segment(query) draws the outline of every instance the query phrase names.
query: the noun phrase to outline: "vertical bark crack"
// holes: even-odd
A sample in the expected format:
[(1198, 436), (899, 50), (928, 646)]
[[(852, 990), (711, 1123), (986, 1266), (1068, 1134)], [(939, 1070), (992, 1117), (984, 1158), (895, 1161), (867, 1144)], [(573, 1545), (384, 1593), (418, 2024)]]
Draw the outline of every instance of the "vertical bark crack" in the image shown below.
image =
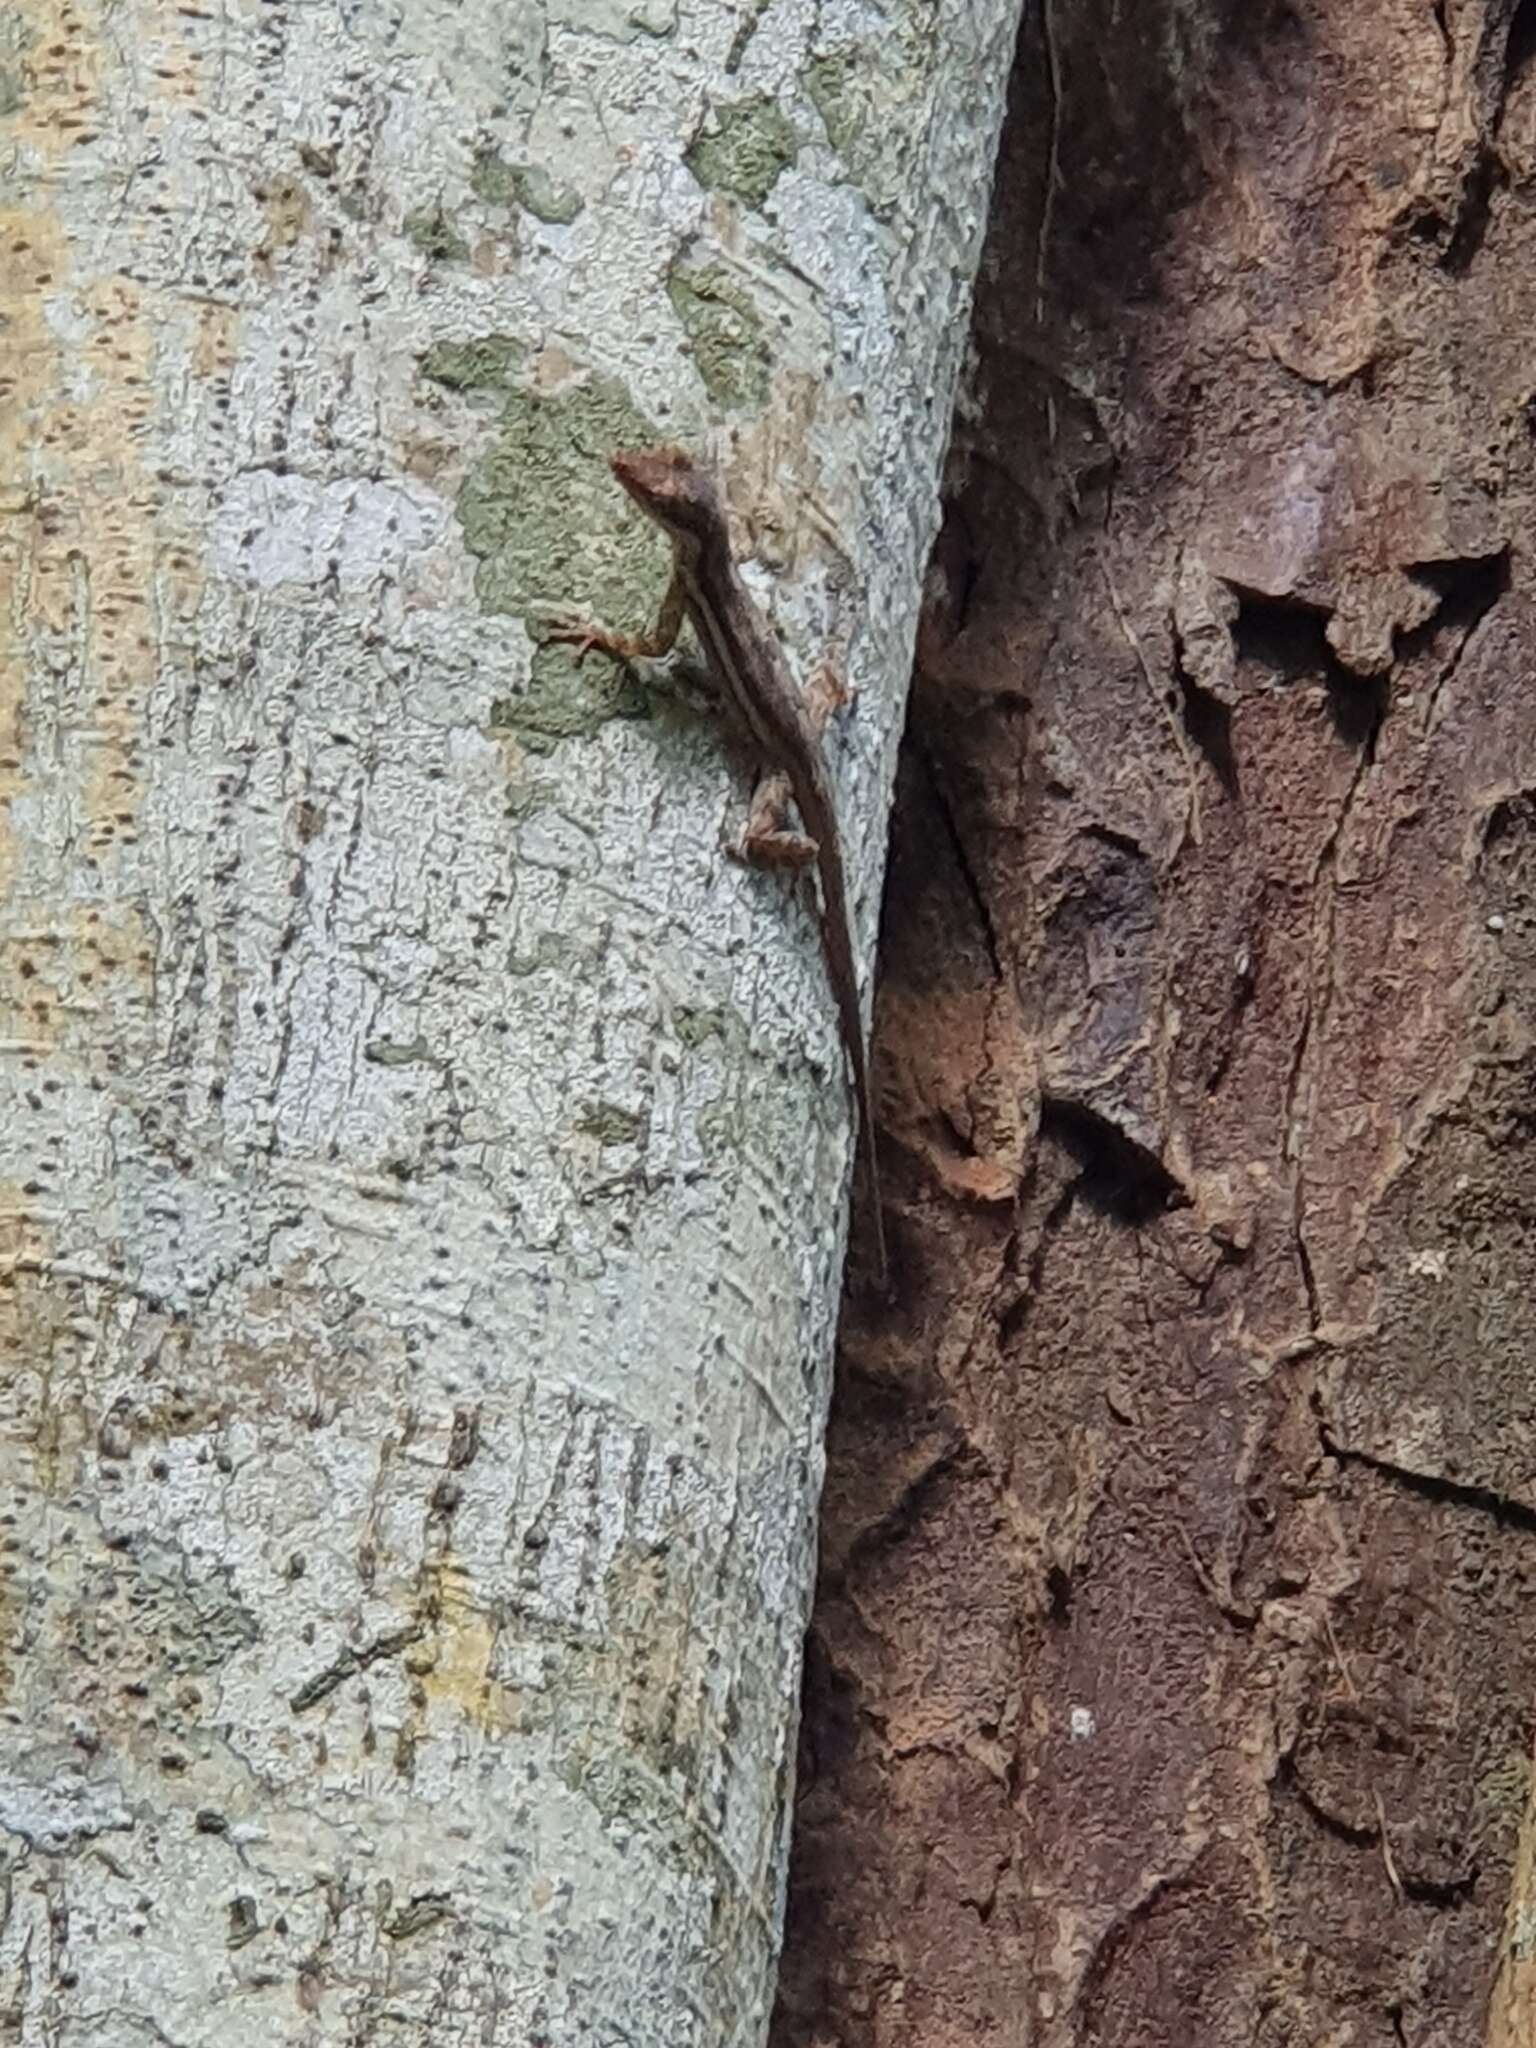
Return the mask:
[(939, 767), (930, 749), (914, 741), (913, 751), (922, 764), (934, 804), (942, 823), (959, 873), (975, 911), (977, 924), (983, 938), (994, 977), (1000, 982), (1003, 978), (1002, 956), (997, 934), (983, 888), (958, 825)]
[(1505, 50), (1503, 104), (1507, 104), (1510, 94), (1522, 80), (1536, 55), (1536, 0), (1518, 0), (1507, 35)]
[[(1369, 723), (1360, 730), (1358, 759), (1335, 820), (1318, 855), (1312, 882), (1311, 952), (1304, 1014), (1288, 1079), (1285, 1108), (1285, 1147), (1293, 1166), (1292, 1222), (1299, 1269), (1308, 1301), (1312, 1333), (1317, 1335), (1322, 1325), (1323, 1311), (1306, 1236), (1306, 1145), (1310, 1122), (1310, 1057), (1315, 1037), (1326, 1022), (1334, 987), (1332, 971), (1338, 853), (1363, 782), (1374, 763), (1376, 746), (1389, 701), (1389, 686), (1385, 679), (1369, 693), (1372, 710)], [(1352, 687), (1346, 696), (1332, 673), (1328, 683), (1336, 704), (1354, 705), (1358, 692)]]

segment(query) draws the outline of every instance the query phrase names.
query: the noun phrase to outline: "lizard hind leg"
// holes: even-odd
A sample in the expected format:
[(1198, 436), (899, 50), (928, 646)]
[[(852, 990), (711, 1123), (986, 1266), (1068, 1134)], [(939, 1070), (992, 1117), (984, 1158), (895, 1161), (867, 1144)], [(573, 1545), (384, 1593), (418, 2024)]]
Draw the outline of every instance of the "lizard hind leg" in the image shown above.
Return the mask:
[(765, 776), (757, 786), (743, 831), (729, 851), (743, 863), (763, 868), (799, 870), (817, 861), (819, 849), (817, 841), (787, 823), (792, 794), (789, 778), (782, 773)]
[(833, 716), (852, 702), (853, 693), (840, 672), (828, 661), (821, 661), (807, 680), (803, 694), (804, 708), (818, 742), (822, 739)]

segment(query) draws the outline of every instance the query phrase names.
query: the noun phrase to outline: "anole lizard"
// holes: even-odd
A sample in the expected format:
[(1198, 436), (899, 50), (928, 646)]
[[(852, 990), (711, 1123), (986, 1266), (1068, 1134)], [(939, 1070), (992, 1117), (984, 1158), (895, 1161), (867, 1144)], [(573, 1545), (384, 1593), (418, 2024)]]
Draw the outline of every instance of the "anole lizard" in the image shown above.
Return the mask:
[[(556, 621), (549, 637), (577, 644), (582, 657), (593, 647), (620, 660), (660, 657), (673, 647), (685, 618), (693, 627), (709, 669), (759, 750), (763, 774), (739, 851), (759, 864), (798, 866), (815, 860), (820, 874), (824, 955), (855, 1086), (861, 1142), (867, 1167), (879, 1280), (884, 1285), (886, 1258), (865, 1037), (858, 990), (841, 839), (833, 794), (812, 713), (789, 675), (767, 624), (741, 579), (733, 556), (725, 508), (714, 478), (681, 448), (667, 446), (615, 454), (609, 464), (620, 485), (669, 540), (673, 554), (672, 577), (655, 624), (647, 634), (628, 636), (577, 620)], [(792, 795), (804, 832), (785, 830), (781, 816)]]

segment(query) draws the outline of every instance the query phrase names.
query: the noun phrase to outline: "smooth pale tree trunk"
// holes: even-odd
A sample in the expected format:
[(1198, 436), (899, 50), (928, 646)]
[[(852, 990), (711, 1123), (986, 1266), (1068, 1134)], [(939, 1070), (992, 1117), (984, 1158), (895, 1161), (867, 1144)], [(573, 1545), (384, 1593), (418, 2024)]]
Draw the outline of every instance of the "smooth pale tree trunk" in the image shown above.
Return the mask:
[(4, 678), (0, 851), (4, 882), (4, 1738), (0, 1750), (0, 2038), (34, 2045), (748, 2043), (761, 2037), (779, 1923), (792, 1735), (850, 1151), (845, 1073), (806, 895), (721, 860), (751, 765), (660, 691), (537, 641), (541, 607), (572, 606), (638, 626), (661, 593), (665, 555), (606, 474), (616, 446), (677, 437), (720, 462), (745, 554), (803, 673), (829, 652), (861, 693), (832, 741), (866, 949), (873, 933), (889, 772), (1008, 63), (1012, 0), (851, 7), (433, 4), (25, 0), (0, 21)]

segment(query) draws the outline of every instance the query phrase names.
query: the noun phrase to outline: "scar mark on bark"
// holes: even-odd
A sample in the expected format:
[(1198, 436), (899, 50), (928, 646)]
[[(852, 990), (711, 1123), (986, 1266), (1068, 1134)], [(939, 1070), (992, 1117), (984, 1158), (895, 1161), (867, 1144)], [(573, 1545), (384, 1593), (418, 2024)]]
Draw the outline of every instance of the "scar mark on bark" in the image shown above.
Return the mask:
[(1318, 675), (1326, 682), (1347, 679), (1347, 674), (1327, 638), (1328, 610), (1298, 597), (1262, 592), (1229, 578), (1223, 579), (1238, 601), (1237, 613), (1230, 626), (1235, 659), (1261, 667), (1285, 682)]
[(1382, 1840), (1379, 1825), (1353, 1823), (1320, 1801), (1306, 1786), (1297, 1772), (1294, 1759), (1288, 1755), (1280, 1759), (1275, 1775), (1275, 1783), (1278, 1790), (1292, 1799), (1323, 1832), (1350, 1846), (1361, 1850), (1373, 1848)]
[(1131, 1958), (1156, 1921), (1159, 1911), (1191, 1883), (1207, 1851), (1203, 1845), (1193, 1849), (1176, 1868), (1155, 1873), (1144, 1879), (1140, 1893), (1122, 1906), (1097, 1940), (1082, 1969), (1077, 1990), (1069, 2011), (1086, 2019), (1088, 2033), (1097, 2036), (1096, 2015), (1107, 2008), (1109, 1982), (1123, 1960)]
[(1103, 546), (1098, 549), (1098, 565), (1120, 630), (1135, 658), (1146, 686), (1164, 722), (1184, 768), (1187, 801), (1180, 835), (1197, 846), (1202, 843), (1199, 783), (1184, 726), (1170, 702), (1170, 693), (1160, 688), (1143, 644), (1126, 611), (1112, 575)]
[(1246, 1607), (1233, 1596), (1228, 1586), (1225, 1590), (1200, 1556), (1182, 1518), (1175, 1515), (1171, 1518), (1187, 1561), (1198, 1584), (1220, 1614), (1239, 1631), (1251, 1632), (1259, 1621), (1259, 1609)]
[(1510, 550), (1507, 543), (1485, 554), (1448, 557), (1412, 562), (1405, 565), (1408, 574), (1430, 586), (1441, 600), (1433, 619), (1417, 631), (1425, 633), (1451, 625), (1473, 630), (1510, 588)]
[(1220, 697), (1200, 683), (1184, 661), (1184, 640), (1174, 625), (1173, 636), (1175, 675), (1181, 698), (1183, 723), (1189, 738), (1213, 771), (1225, 795), (1233, 802), (1241, 802), (1239, 777), (1232, 741), (1232, 710)]
[(918, 745), (913, 750), (921, 762), (935, 809), (942, 824), (959, 874), (973, 905), (979, 929), (987, 949), (989, 962), (994, 978), (1002, 980), (1001, 949), (983, 887), (972, 862), (936, 761), (927, 746)]
[(1076, 1183), (1062, 1189), (1041, 1221), (1029, 1258), (1023, 1286), (999, 1316), (997, 1328), (997, 1341), (1000, 1351), (1007, 1352), (1023, 1330), (1036, 1303), (1043, 1292), (1045, 1269), (1051, 1245), (1074, 1208), (1077, 1192)]
[(1441, 697), (1452, 681), (1477, 635), (1508, 590), (1511, 582), (1510, 549), (1506, 546), (1489, 555), (1446, 562), (1415, 564), (1409, 571), (1443, 593), (1441, 604), (1434, 617), (1418, 633), (1430, 637), (1449, 630), (1454, 638), (1449, 653), (1427, 694), (1420, 729), (1425, 734), (1432, 730)]
[(1129, 1227), (1140, 1227), (1167, 1210), (1188, 1205), (1187, 1193), (1155, 1152), (1132, 1138), (1108, 1118), (1084, 1104), (1050, 1096), (1041, 1100), (1041, 1135), (1054, 1137), (1077, 1161), (1082, 1171), (1075, 1192), (1089, 1203)]
[[(1348, 675), (1349, 701), (1370, 708), (1369, 721), (1359, 731), (1357, 760), (1334, 821), (1315, 863), (1311, 886), (1311, 949), (1304, 1010), (1285, 1091), (1284, 1155), (1293, 1166), (1292, 1205), (1293, 1241), (1314, 1335), (1322, 1328), (1322, 1306), (1306, 1236), (1306, 1178), (1305, 1151), (1311, 1109), (1307, 1101), (1310, 1055), (1326, 1024), (1333, 990), (1334, 933), (1337, 902), (1336, 877), (1339, 848), (1348, 829), (1357, 797), (1375, 761), (1377, 741), (1390, 704), (1390, 678), (1381, 678), (1368, 685)], [(1331, 698), (1338, 678), (1347, 674), (1335, 660), (1328, 684)], [(1350, 736), (1338, 711), (1342, 737)]]
[(1085, 826), (1083, 835), (1086, 839), (1128, 859), (1143, 860), (1147, 858), (1147, 850), (1133, 835), (1097, 822)]
[[(1363, 678), (1341, 669), (1326, 679), (1329, 707), (1336, 730), (1345, 743), (1360, 750), (1362, 768), (1374, 764), (1378, 740), (1391, 705), (1391, 681), (1387, 675)], [(1356, 781), (1348, 795), (1351, 802), (1360, 777), (1357, 769)]]
[(317, 1704), (353, 1675), (377, 1662), (398, 1655), (406, 1648), (422, 1639), (425, 1633), (424, 1624), (413, 1623), (377, 1637), (372, 1643), (356, 1648), (346, 1647), (329, 1666), (306, 1681), (290, 1699), (290, 1710), (298, 1714)]
[(1387, 681), (1379, 677), (1362, 677), (1343, 662), (1327, 636), (1332, 610), (1293, 595), (1262, 593), (1227, 578), (1239, 605), (1231, 630), (1234, 654), (1239, 661), (1258, 667), (1282, 683), (1322, 682), (1337, 731), (1346, 743), (1372, 752), (1388, 707)]
[(450, 1470), (462, 1470), (472, 1463), (479, 1449), (480, 1411), (478, 1407), (461, 1407), (455, 1410), (446, 1462)]
[(1231, 992), (1215, 1060), (1205, 1084), (1207, 1093), (1213, 1096), (1226, 1079), (1236, 1052), (1245, 1015), (1253, 1003), (1258, 983), (1263, 936), (1267, 921), (1268, 887), (1260, 891), (1257, 906), (1248, 923), (1246, 935), (1233, 961)]
[(1508, 31), (1505, 48), (1503, 104), (1507, 104), (1509, 95), (1522, 80), (1536, 54), (1536, 0), (1518, 0)]
[(1449, 25), (1448, 18), (1447, 0), (1432, 0), (1433, 15), (1442, 40), (1447, 66), (1454, 58), (1454, 42)]
[(916, 1530), (933, 1522), (932, 1502), (939, 1493), (953, 1485), (984, 1483), (989, 1475), (985, 1460), (974, 1449), (957, 1440), (944, 1443), (920, 1469), (909, 1475), (895, 1498), (855, 1537), (848, 1550), (844, 1568), (845, 1579), (856, 1580), (860, 1560), (885, 1555), (906, 1543)]
[(1490, 222), (1495, 189), (1507, 182), (1503, 166), (1491, 146), (1483, 145), (1463, 184), (1456, 218), (1449, 241), (1440, 258), (1440, 266), (1452, 275), (1463, 275), (1468, 271), (1483, 247)]
[(1498, 1526), (1536, 1535), (1536, 1508), (1491, 1488), (1409, 1468), (1371, 1453), (1343, 1445), (1334, 1438), (1326, 1421), (1319, 1424), (1319, 1439), (1326, 1452), (1342, 1464), (1356, 1464), (1377, 1473), (1405, 1491), (1422, 1499), (1490, 1516)]
[(406, 1940), (439, 1924), (453, 1915), (451, 1893), (431, 1891), (416, 1895), (389, 1920), (385, 1923), (384, 1932), (389, 1939), (396, 1941)]

